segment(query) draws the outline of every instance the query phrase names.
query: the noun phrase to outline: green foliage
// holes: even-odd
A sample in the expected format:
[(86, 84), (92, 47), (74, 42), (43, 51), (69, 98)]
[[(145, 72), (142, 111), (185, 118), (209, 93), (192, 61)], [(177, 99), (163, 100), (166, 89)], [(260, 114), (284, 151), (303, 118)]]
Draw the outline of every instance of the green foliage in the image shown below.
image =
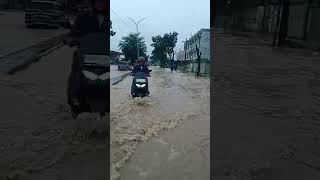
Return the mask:
[(144, 38), (139, 36), (141, 34), (132, 33), (127, 36), (122, 37), (122, 39), (119, 44), (119, 47), (122, 51), (125, 56), (127, 63), (129, 60), (131, 64), (135, 64), (134, 63), (137, 58), (137, 39), (138, 37), (139, 55), (140, 56), (146, 57), (146, 52), (147, 50)]
[(178, 33), (176, 32), (172, 32), (174, 33), (167, 33), (163, 35), (164, 36), (159, 35), (152, 37), (153, 44), (152, 42), (151, 46), (155, 47), (154, 48), (152, 52), (152, 57), (153, 61), (158, 62), (159, 62), (161, 67), (164, 67), (168, 60), (172, 60), (173, 59), (174, 51), (175, 45), (176, 47)]
[(176, 32), (172, 32), (174, 33), (165, 34), (163, 38), (164, 39), (164, 43), (166, 47), (166, 52), (170, 60), (173, 60), (174, 51), (175, 45), (176, 47), (178, 33)]
[(159, 62), (161, 67), (164, 67), (167, 60), (166, 52), (166, 48), (165, 47), (163, 38), (159, 35), (152, 37), (153, 44), (152, 42), (151, 46), (155, 47), (154, 48), (152, 52), (152, 59), (157, 62)]

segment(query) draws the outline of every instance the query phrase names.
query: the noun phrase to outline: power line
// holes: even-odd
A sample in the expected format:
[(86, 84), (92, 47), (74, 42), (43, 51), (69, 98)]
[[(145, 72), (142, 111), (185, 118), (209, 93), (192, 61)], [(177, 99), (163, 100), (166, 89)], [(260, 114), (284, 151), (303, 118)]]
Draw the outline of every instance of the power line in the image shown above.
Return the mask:
[(120, 18), (120, 19), (123, 23), (129, 27), (128, 23), (121, 18), (122, 17), (118, 15), (115, 11), (116, 10), (114, 10), (111, 8), (110, 8), (113, 13)]

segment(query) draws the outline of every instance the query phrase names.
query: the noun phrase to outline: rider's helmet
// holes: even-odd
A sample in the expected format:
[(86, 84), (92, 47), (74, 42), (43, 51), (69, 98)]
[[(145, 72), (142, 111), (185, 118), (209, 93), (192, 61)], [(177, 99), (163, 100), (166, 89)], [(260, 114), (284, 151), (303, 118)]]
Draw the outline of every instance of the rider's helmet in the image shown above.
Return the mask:
[(139, 57), (138, 60), (138, 62), (145, 62), (145, 58), (143, 57)]
[(145, 62), (145, 58), (143, 57), (139, 57), (137, 61), (138, 61), (139, 64), (144, 64)]

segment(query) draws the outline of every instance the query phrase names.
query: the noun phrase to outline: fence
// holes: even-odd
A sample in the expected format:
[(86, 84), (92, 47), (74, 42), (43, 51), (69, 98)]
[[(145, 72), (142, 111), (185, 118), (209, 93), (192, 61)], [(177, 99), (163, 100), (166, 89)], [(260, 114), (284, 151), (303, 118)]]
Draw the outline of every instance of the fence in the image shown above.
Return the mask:
[[(184, 72), (197, 73), (198, 67), (198, 62), (196, 61), (185, 60), (183, 61), (178, 61), (178, 69)], [(204, 59), (203, 58), (200, 62), (200, 75), (203, 76), (209, 76), (210, 74), (210, 60)]]

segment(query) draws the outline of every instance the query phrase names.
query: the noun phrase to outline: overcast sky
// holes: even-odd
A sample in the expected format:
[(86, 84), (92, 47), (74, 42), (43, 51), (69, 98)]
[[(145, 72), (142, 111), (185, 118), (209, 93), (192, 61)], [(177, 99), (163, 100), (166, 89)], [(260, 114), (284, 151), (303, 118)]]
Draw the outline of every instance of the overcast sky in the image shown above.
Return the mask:
[(147, 18), (139, 23), (139, 31), (145, 39), (147, 47), (147, 54), (150, 55), (153, 49), (150, 45), (152, 42), (151, 37), (157, 35), (161, 35), (175, 31), (179, 33), (178, 38), (178, 42), (176, 47), (176, 51), (183, 50), (183, 43), (182, 41), (194, 34), (202, 28), (210, 28), (210, 0), (110, 0), (111, 9), (110, 14), (114, 31), (116, 31), (116, 35), (111, 38), (111, 50), (120, 51), (118, 47), (121, 37), (136, 32), (136, 27), (132, 21), (127, 18), (129, 17), (137, 21), (143, 18)]

